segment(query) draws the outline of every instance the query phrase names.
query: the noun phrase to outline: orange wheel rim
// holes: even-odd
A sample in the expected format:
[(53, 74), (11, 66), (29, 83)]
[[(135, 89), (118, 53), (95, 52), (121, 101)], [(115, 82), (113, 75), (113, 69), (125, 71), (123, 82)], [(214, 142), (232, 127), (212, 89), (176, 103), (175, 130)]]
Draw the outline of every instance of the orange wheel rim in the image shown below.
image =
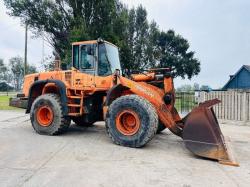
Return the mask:
[(116, 127), (120, 133), (122, 133), (124, 135), (129, 136), (133, 135), (137, 133), (140, 127), (140, 120), (138, 114), (131, 110), (124, 110), (117, 115), (116, 120)]
[(39, 108), (36, 114), (37, 120), (40, 125), (46, 127), (50, 125), (51, 125), (51, 124), (53, 120), (54, 115), (52, 109), (48, 106), (43, 106)]

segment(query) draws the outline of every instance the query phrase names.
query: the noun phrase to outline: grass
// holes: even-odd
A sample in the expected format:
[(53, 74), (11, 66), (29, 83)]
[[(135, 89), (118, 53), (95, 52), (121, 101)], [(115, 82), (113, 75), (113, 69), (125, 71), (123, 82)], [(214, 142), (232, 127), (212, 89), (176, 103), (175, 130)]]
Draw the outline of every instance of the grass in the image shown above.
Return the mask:
[(21, 110), (18, 108), (9, 106), (9, 98), (12, 96), (8, 96), (4, 95), (5, 96), (1, 95), (3, 96), (0, 95), (0, 110)]

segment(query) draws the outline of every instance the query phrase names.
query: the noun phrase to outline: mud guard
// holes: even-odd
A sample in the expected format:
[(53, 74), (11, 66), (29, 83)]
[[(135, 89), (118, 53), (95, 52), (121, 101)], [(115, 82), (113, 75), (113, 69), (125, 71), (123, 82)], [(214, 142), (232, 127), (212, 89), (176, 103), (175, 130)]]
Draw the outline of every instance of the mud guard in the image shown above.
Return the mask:
[(32, 96), (33, 92), (38, 91), (40, 96), (42, 93), (42, 89), (40, 88), (39, 90), (39, 87), (42, 87), (48, 83), (55, 83), (59, 88), (60, 99), (62, 104), (63, 110), (63, 114), (64, 116), (68, 115), (67, 99), (66, 92), (66, 88), (65, 84), (62, 81), (58, 80), (49, 79), (45, 80), (39, 80), (34, 82), (31, 86), (29, 92), (28, 99), (27, 103), (26, 114), (30, 112), (31, 106), (34, 99)]
[(122, 93), (122, 91), (130, 89), (120, 84), (116, 84), (118, 85), (113, 86), (107, 93), (106, 99), (104, 105), (104, 106), (108, 106)]

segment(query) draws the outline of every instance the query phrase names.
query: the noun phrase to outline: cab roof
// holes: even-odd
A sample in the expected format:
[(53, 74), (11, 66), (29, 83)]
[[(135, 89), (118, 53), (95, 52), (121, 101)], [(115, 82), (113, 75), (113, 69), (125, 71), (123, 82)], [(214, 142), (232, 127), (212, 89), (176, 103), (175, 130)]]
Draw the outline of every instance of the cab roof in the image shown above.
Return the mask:
[[(98, 42), (98, 40), (90, 40), (88, 41), (84, 41), (74, 42), (72, 43), (73, 47), (75, 45), (91, 44), (97, 44)], [(117, 46), (107, 41), (103, 41), (103, 42), (108, 44), (113, 45), (113, 46), (119, 48)]]

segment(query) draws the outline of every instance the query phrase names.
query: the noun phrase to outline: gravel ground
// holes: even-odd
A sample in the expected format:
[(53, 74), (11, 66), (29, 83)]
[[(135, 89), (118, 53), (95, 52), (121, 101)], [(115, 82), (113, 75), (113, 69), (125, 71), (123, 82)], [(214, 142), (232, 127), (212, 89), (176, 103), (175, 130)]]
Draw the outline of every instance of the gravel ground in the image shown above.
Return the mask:
[(32, 128), (29, 119), (29, 115), (25, 115), (23, 111), (0, 111), (0, 186), (82, 186), (108, 186), (123, 187), (138, 186), (142, 187), (153, 186), (228, 186), (250, 186), (250, 126), (237, 125), (237, 123), (221, 124), (222, 130), (225, 136), (229, 136), (235, 155), (240, 163), (240, 167), (225, 166), (213, 161), (198, 158), (191, 154), (185, 147), (181, 139), (172, 134), (167, 129), (155, 137), (146, 147), (139, 149), (135, 149), (118, 146), (113, 144), (106, 133), (104, 123), (100, 122), (89, 128), (78, 127), (72, 124), (68, 132), (59, 136), (44, 136), (36, 134)]

